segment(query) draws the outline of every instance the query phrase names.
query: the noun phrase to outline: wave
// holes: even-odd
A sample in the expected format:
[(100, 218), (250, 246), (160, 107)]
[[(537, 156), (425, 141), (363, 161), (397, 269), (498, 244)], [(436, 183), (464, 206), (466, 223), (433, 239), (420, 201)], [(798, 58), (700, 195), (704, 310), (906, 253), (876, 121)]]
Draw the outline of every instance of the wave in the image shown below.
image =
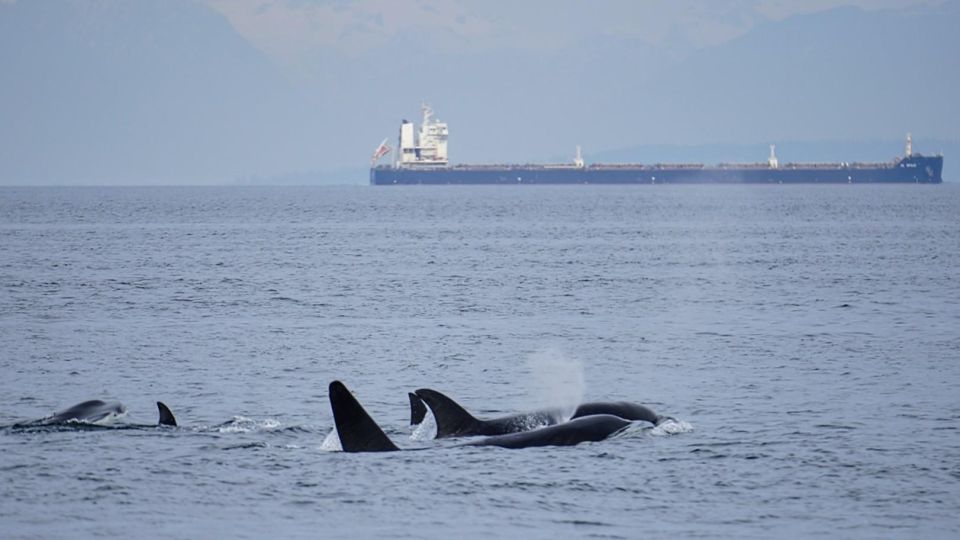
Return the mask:
[(647, 423), (643, 422), (633, 422), (614, 437), (618, 438), (626, 438), (656, 436), (658, 437), (669, 436), (694, 431), (693, 425), (688, 422), (683, 420), (673, 418), (669, 418), (656, 426), (651, 426)]
[(410, 435), (411, 440), (420, 441), (432, 440), (436, 438), (437, 431), (435, 418), (428, 408), (428, 411), (419, 425), (413, 426), (413, 430)]
[(336, 452), (337, 451), (342, 451), (342, 448), (338, 433), (336, 428), (334, 427), (328, 434), (321, 445), (320, 449), (324, 451)]
[(656, 436), (664, 436), (690, 432), (694, 430), (693, 426), (689, 422), (679, 419), (669, 418), (651, 429), (649, 434)]

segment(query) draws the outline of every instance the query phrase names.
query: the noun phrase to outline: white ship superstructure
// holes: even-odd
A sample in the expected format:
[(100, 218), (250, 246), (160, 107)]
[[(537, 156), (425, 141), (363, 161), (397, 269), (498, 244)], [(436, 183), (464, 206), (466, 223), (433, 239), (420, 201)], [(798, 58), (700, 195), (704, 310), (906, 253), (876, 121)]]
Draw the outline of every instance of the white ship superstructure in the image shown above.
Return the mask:
[(398, 152), (396, 163), (396, 167), (426, 166), (446, 166), (448, 162), (447, 144), (448, 136), (448, 129), (447, 124), (434, 118), (433, 111), (429, 105), (423, 104), (422, 109), (423, 116), (419, 134), (415, 136), (414, 124), (407, 121), (403, 122), (400, 129)]

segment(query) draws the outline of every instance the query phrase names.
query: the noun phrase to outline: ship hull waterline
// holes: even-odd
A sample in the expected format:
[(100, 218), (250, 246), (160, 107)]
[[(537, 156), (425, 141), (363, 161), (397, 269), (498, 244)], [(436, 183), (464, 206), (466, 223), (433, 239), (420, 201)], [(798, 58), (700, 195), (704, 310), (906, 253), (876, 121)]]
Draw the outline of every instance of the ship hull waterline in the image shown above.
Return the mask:
[(768, 184), (913, 183), (936, 184), (942, 183), (943, 158), (914, 155), (889, 164), (870, 166), (785, 166), (777, 168), (758, 166), (701, 167), (615, 166), (562, 167), (538, 166), (466, 166), (444, 167), (377, 167), (370, 169), (370, 185), (418, 185), (494, 184), (501, 185), (547, 184)]

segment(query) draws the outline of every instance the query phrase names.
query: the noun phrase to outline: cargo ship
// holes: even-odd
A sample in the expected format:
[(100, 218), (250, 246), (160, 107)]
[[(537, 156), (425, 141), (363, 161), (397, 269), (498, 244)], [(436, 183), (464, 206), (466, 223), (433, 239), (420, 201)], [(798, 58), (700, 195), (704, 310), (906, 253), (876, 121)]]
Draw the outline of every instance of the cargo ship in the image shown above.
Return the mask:
[(942, 183), (943, 155), (926, 156), (913, 152), (911, 135), (907, 135), (905, 155), (885, 163), (840, 162), (836, 163), (780, 163), (772, 144), (767, 162), (740, 164), (622, 164), (584, 163), (579, 146), (573, 163), (553, 164), (522, 164), (450, 165), (447, 152), (448, 126), (434, 117), (433, 109), (423, 104), (421, 129), (416, 134), (414, 124), (405, 120), (401, 123), (397, 152), (391, 165), (379, 165), (379, 161), (392, 152), (385, 138), (375, 150), (371, 159), (370, 185), (451, 184), (498, 184), (502, 185), (543, 184), (711, 184), (874, 183), (912, 183), (935, 184)]

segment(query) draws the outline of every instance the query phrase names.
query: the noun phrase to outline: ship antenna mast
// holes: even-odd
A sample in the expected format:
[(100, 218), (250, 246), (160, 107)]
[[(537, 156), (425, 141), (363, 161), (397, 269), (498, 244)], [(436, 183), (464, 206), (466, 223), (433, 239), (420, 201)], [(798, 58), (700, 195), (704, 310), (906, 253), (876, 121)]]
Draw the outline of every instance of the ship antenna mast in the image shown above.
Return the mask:
[(906, 157), (910, 157), (913, 153), (912, 142), (912, 133), (907, 133), (905, 153), (906, 151)]
[(423, 114), (422, 125), (424, 126), (429, 125), (432, 121), (433, 112), (431, 106), (425, 103), (422, 103), (422, 116)]

